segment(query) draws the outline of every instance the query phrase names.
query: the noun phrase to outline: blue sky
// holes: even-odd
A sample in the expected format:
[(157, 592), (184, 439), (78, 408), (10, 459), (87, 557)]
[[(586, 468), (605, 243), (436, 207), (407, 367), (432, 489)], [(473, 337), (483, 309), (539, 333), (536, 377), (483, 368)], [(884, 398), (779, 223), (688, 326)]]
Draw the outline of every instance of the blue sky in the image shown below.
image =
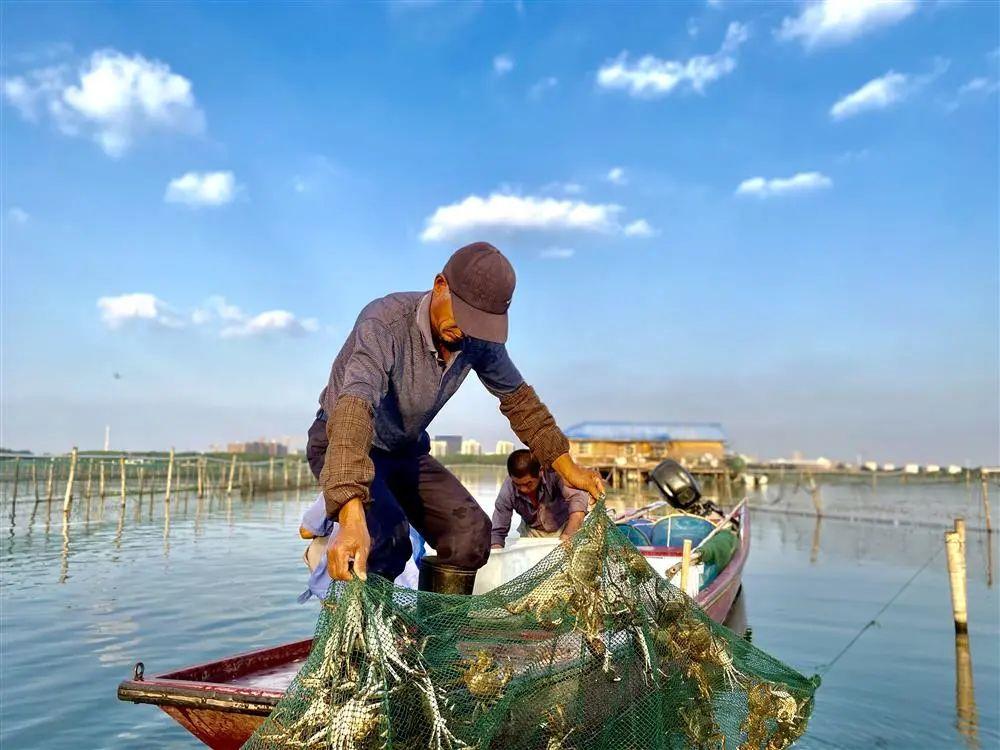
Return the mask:
[[(427, 288), (450, 252), (468, 239), (488, 239), (506, 252), (519, 272), (508, 348), (564, 426), (587, 419), (699, 419), (724, 422), (735, 450), (768, 457), (792, 453), (899, 461), (998, 462), (998, 5), (974, 2), (816, 2), (761, 5), (721, 2), (608, 4), (434, 3), (265, 5), (4, 3), (2, 12), (3, 445), (41, 450), (99, 446), (110, 423), (113, 448), (194, 448), (260, 436), (303, 435), (332, 360), (362, 305), (390, 291)], [(490, 443), (509, 434), (493, 400), (473, 378), (439, 417), (432, 432), (460, 432)]]

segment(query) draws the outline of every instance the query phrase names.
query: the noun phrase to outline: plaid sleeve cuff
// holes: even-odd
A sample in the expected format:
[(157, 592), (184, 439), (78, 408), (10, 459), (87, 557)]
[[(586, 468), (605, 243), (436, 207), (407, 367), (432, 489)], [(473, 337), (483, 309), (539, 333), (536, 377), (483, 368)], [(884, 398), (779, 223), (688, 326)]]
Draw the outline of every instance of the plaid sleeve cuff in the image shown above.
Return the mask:
[(547, 466), (569, 450), (568, 440), (559, 428), (547, 407), (541, 402), (533, 388), (528, 383), (524, 383), (511, 393), (501, 397), (500, 410), (509, 420), (512, 430), (523, 443), (528, 446), (541, 463)]
[(342, 506), (352, 499), (361, 499), (366, 506), (370, 503), (370, 486), (374, 476), (374, 465), (369, 455), (374, 435), (373, 412), (371, 407), (366, 401), (355, 396), (341, 395), (328, 415), (327, 428), (328, 444), (325, 461), (320, 478), (327, 514), (330, 518), (336, 518)]

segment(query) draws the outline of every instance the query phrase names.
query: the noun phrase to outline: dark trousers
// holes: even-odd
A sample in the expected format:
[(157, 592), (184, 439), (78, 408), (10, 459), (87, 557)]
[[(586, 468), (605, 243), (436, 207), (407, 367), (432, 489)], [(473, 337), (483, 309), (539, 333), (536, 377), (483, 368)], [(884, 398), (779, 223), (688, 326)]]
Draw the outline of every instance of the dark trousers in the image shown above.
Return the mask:
[[(409, 537), (409, 525), (413, 526), (434, 549), (441, 563), (468, 570), (476, 570), (487, 562), (490, 550), (491, 520), (456, 477), (435, 459), (421, 449), (410, 452), (388, 452), (373, 448), (370, 454), (375, 466), (375, 475), (370, 490), (372, 503), (365, 514), (373, 545), (368, 560), (368, 569), (393, 581), (402, 571), (413, 552)], [(325, 421), (317, 419), (310, 428), (306, 454), (312, 471), (318, 477), (323, 465), (327, 443)]]

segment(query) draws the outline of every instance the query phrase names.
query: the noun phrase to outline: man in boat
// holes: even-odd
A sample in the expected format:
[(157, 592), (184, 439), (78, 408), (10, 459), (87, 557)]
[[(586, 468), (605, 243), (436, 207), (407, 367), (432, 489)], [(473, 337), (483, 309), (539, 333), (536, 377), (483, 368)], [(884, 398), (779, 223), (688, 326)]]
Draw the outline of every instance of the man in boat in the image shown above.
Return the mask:
[(486, 563), (490, 552), (491, 520), (457, 478), (429, 454), (428, 425), (472, 370), (497, 399), (515, 434), (545, 466), (549, 466), (568, 484), (600, 497), (604, 487), (599, 474), (577, 465), (568, 453), (568, 441), (546, 407), (512, 362), (505, 347), (508, 330), (507, 312), (515, 286), (514, 268), (497, 248), (480, 241), (458, 249), (434, 280), (431, 291), (395, 293), (371, 302), (362, 311), (333, 365), (327, 386), (320, 395), (320, 409), (309, 433), (307, 456), (323, 490), (322, 524), (310, 524), (308, 511), (300, 533), (306, 538), (327, 533), (337, 520), (337, 534), (327, 544), (327, 569), (332, 579), (350, 580), (352, 568), (362, 580), (370, 570), (394, 581), (411, 555), (410, 523), (437, 552), (431, 575), (435, 587), (471, 593), (475, 572)]
[(509, 532), (513, 513), (517, 512), (522, 520), (518, 530), (521, 537), (559, 537), (564, 541), (570, 539), (581, 526), (589, 506), (590, 495), (565, 483), (558, 473), (550, 469), (544, 469), (539, 461), (529, 450), (521, 449), (511, 453), (507, 461), (508, 476), (498, 493), (492, 518), (491, 549), (502, 549)]

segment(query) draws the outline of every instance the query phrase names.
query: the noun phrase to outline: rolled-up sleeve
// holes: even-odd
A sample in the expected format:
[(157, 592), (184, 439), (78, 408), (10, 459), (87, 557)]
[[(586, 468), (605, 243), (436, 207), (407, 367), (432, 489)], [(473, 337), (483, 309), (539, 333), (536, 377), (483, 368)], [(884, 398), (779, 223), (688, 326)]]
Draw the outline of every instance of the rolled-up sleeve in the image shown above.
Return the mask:
[(491, 544), (504, 546), (506, 537), (509, 533), (513, 511), (513, 488), (509, 477), (501, 487), (496, 500), (492, 520)]

